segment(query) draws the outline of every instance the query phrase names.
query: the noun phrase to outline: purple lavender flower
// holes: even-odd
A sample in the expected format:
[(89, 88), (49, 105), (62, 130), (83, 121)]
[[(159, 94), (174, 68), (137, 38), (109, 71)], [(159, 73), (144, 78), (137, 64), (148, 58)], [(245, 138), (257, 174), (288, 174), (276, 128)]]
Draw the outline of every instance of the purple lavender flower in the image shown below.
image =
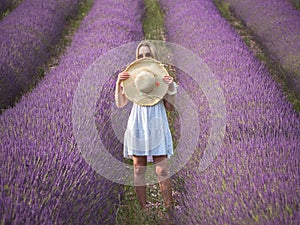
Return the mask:
[(24, 0), (0, 0), (0, 14), (6, 12), (4, 11), (10, 10), (15, 7), (23, 1)]

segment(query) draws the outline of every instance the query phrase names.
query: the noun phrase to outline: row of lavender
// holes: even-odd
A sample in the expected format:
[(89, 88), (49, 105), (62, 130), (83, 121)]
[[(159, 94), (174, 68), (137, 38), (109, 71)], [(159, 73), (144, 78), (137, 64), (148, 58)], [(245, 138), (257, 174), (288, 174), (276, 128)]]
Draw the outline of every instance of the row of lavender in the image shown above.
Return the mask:
[[(1, 192), (0, 199), (0, 218), (1, 224), (114, 224), (115, 209), (118, 202), (118, 194), (122, 191), (122, 187), (102, 177), (94, 171), (81, 155), (72, 130), (72, 103), (75, 91), (85, 71), (94, 60), (112, 48), (133, 41), (141, 40), (142, 36), (141, 18), (142, 14), (142, 1), (130, 0), (112, 0), (106, 1), (95, 0), (91, 9), (74, 35), (72, 43), (61, 58), (58, 66), (50, 71), (31, 93), (23, 97), (19, 103), (13, 108), (5, 110), (0, 117), (0, 188)], [(121, 156), (121, 143), (114, 139), (115, 148), (111, 150), (111, 154)], [(107, 108), (100, 105), (98, 115), (101, 123), (101, 115), (107, 114)], [(108, 86), (112, 92), (115, 81), (113, 79)], [(111, 136), (106, 140), (112, 140)]]
[(7, 11), (7, 10), (11, 10), (17, 6), (17, 5), (21, 3), (22, 0), (0, 0), (0, 14), (1, 14)]
[[(300, 116), (293, 109), (291, 104), (287, 102), (279, 86), (271, 77), (264, 65), (259, 62), (246, 46), (239, 36), (219, 13), (212, 1), (204, 0), (200, 2), (195, 0), (187, 2), (183, 0), (161, 0), (162, 4), (166, 11), (166, 17), (167, 40), (181, 45), (191, 50), (205, 61), (212, 70), (222, 89), (226, 100), (227, 122), (225, 136), (217, 157), (211, 165), (204, 171), (198, 171), (198, 164), (207, 143), (211, 120), (208, 100), (204, 93), (198, 91), (199, 87), (196, 81), (201, 82), (201, 76), (191, 79), (188, 74), (181, 72), (177, 75), (180, 86), (188, 92), (199, 109), (199, 115), (203, 129), (199, 138), (199, 150), (195, 154), (192, 161), (176, 175), (185, 182), (182, 182), (181, 190), (185, 190), (178, 202), (181, 208), (175, 218), (183, 224), (295, 224), (300, 220), (299, 209), (299, 195), (300, 178), (299, 174)], [(177, 149), (183, 153), (186, 149)]]
[(288, 82), (291, 87), (295, 89), (296, 94), (300, 97), (300, 43), (299, 39), (300, 35), (300, 11), (294, 8), (292, 4), (285, 0), (272, 0), (268, 1), (252, 0), (239, 1), (237, 0), (223, 0), (228, 3), (251, 30), (253, 30), (269, 51), (271, 56), (276, 60), (278, 60), (283, 67), (289, 72), (286, 76)]
[(39, 69), (50, 58), (50, 47), (56, 43), (61, 37), (67, 16), (68, 17), (75, 14), (79, 6), (80, 0), (52, 0), (46, 1), (26, 0), (1, 21), (0, 26), (0, 41), (1, 45), (0, 52), (0, 108), (2, 109), (13, 104), (16, 97), (19, 97), (37, 77)]

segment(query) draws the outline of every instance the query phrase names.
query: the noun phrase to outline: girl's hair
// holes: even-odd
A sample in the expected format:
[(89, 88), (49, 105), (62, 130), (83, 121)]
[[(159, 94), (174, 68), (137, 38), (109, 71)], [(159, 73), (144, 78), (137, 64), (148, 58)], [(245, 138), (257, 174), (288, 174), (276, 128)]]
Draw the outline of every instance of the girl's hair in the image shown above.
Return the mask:
[(136, 49), (136, 59), (138, 59), (139, 51), (140, 47), (145, 46), (147, 46), (149, 48), (152, 55), (154, 59), (158, 60), (157, 51), (155, 47), (151, 42), (147, 40), (142, 40), (144, 41), (141, 41), (138, 45)]

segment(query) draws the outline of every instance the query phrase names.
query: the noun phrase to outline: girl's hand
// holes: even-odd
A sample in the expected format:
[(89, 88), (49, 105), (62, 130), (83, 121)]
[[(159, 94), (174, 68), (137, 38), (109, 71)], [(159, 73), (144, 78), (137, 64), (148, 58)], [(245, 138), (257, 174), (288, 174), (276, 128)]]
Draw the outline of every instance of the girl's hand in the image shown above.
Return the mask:
[(172, 84), (174, 80), (173, 77), (169, 76), (170, 75), (166, 75), (163, 77), (163, 81), (168, 84)]
[(124, 71), (118, 74), (118, 76), (117, 83), (120, 84), (121, 82), (122, 81), (123, 81), (129, 78), (130, 76), (130, 74), (128, 72)]

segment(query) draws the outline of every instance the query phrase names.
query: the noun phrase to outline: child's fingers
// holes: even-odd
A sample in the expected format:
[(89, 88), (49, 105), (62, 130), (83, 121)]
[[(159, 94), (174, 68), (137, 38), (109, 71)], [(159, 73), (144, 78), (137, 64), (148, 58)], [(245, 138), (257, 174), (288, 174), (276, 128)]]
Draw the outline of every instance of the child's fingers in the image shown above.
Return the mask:
[(163, 78), (164, 82), (168, 83), (166, 84), (171, 84), (173, 82), (173, 78), (171, 76), (167, 75), (166, 74)]
[(163, 77), (167, 80), (172, 80), (173, 82), (173, 77), (169, 76), (170, 75), (166, 75)]
[(124, 71), (122, 72), (118, 75), (119, 80), (122, 81), (128, 79), (130, 76), (131, 75), (127, 72)]

